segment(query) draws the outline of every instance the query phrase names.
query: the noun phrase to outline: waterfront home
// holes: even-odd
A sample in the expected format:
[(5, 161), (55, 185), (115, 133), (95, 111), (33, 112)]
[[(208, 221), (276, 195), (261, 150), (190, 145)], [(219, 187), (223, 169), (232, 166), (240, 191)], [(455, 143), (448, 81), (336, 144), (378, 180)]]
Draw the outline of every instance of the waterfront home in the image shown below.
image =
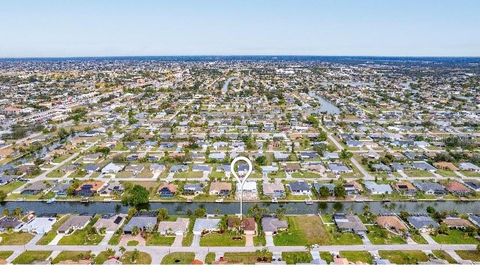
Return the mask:
[(414, 181), (413, 183), (417, 188), (419, 190), (428, 195), (442, 195), (446, 193), (446, 188), (441, 185), (437, 183), (428, 181)]
[(272, 183), (268, 182), (267, 183), (263, 183), (263, 194), (270, 197), (275, 198), (283, 198), (285, 195), (285, 190), (284, 185), (280, 182), (276, 182)]
[(407, 225), (397, 216), (395, 215), (384, 215), (382, 216), (378, 216), (376, 219), (376, 224), (383, 228), (384, 228), (394, 233), (399, 235), (407, 231), (408, 229)]
[(159, 193), (160, 197), (172, 197), (176, 194), (177, 190), (176, 186), (175, 185), (171, 183), (166, 183), (168, 184), (161, 185), (158, 190), (158, 195)]
[(26, 223), (20, 228), (21, 231), (39, 234), (44, 234), (48, 232), (52, 229), (53, 224), (57, 221), (55, 217), (34, 217)]
[(318, 195), (320, 195), (320, 191), (322, 187), (326, 187), (328, 190), (330, 195), (332, 196), (334, 195), (335, 185), (336, 184), (330, 183), (315, 183), (311, 186), (314, 188)]
[(29, 184), (28, 184), (22, 189), (21, 194), (24, 195), (35, 195), (39, 194), (48, 189), (49, 185), (43, 181), (36, 181), (36, 182)]
[(434, 229), (439, 227), (439, 224), (434, 220), (430, 217), (426, 215), (415, 215), (413, 216), (409, 216), (407, 219), (408, 223), (416, 229), (422, 232), (429, 232)]
[(465, 181), (465, 185), (469, 187), (471, 189), (476, 192), (480, 192), (480, 184), (479, 182), (469, 181)]
[(189, 219), (187, 218), (182, 218), (178, 217), (175, 221), (161, 221), (158, 226), (158, 232), (162, 235), (184, 235), (188, 231)]
[(352, 232), (357, 234), (361, 234), (366, 233), (367, 229), (358, 216), (354, 215), (348, 215), (341, 213), (337, 213), (333, 215), (333, 219), (338, 229), (343, 232)]
[(91, 218), (91, 216), (87, 215), (72, 215), (57, 229), (57, 233), (62, 234), (66, 234), (74, 232), (76, 230), (85, 228), (89, 222)]
[(287, 185), (292, 195), (311, 195), (311, 189), (309, 184), (303, 181), (297, 181), (287, 184)]
[(15, 217), (9, 216), (5, 216), (1, 218), (0, 219), (0, 232), (4, 232), (10, 230), (18, 230), (23, 224), (24, 223)]
[(75, 190), (75, 195), (85, 197), (90, 197), (99, 192), (105, 185), (106, 184), (102, 181), (87, 181), (82, 184), (76, 189)]
[(368, 191), (373, 195), (390, 194), (393, 192), (392, 188), (387, 184), (377, 184), (376, 182), (372, 181), (365, 181), (365, 186)]
[(466, 219), (465, 219), (458, 217), (447, 217), (441, 221), (443, 222), (441, 223), (446, 224), (449, 228), (456, 229), (460, 229), (475, 228), (473, 224), (469, 221)]
[(445, 186), (448, 192), (449, 192), (458, 196), (465, 196), (471, 194), (472, 192), (467, 186), (457, 181), (449, 181)]
[(288, 222), (284, 220), (281, 220), (275, 217), (263, 217), (261, 221), (262, 227), (263, 230), (266, 235), (272, 235), (278, 233), (279, 231), (286, 230), (288, 227)]
[(195, 220), (195, 221), (193, 229), (193, 234), (195, 235), (199, 235), (205, 232), (209, 232), (220, 231), (219, 227), (220, 219), (212, 218), (199, 218)]
[(101, 196), (106, 197), (110, 197), (115, 195), (119, 195), (123, 194), (124, 190), (125, 190), (122, 184), (118, 181), (114, 180), (110, 180), (105, 186), (98, 191), (98, 194)]
[(357, 195), (363, 192), (363, 188), (361, 184), (359, 182), (355, 181), (351, 181), (344, 184), (345, 191), (347, 195)]
[(394, 183), (393, 182), (392, 186), (394, 190), (402, 194), (409, 195), (415, 195), (417, 190), (415, 186), (413, 184), (408, 181), (399, 181)]
[(234, 216), (228, 217), (227, 224), (229, 230), (237, 230), (242, 231), (247, 235), (256, 235), (257, 225), (254, 218), (243, 218), (241, 221), (239, 217)]
[(228, 182), (212, 182), (210, 185), (209, 194), (212, 195), (226, 196), (229, 195), (232, 189), (232, 184)]
[(138, 215), (133, 217), (132, 217), (128, 223), (123, 227), (123, 230), (124, 234), (132, 234), (132, 232), (136, 229), (141, 232), (149, 232), (153, 231), (154, 228), (157, 223), (157, 219), (156, 216), (144, 215)]
[(104, 214), (97, 220), (93, 227), (98, 231), (103, 230), (107, 233), (113, 233), (117, 231), (124, 222), (126, 218), (126, 215), (121, 214), (115, 215), (117, 214)]
[(183, 194), (186, 195), (198, 195), (204, 193), (203, 188), (204, 190), (204, 186), (202, 184), (198, 183), (192, 183), (188, 184), (185, 184), (183, 187)]

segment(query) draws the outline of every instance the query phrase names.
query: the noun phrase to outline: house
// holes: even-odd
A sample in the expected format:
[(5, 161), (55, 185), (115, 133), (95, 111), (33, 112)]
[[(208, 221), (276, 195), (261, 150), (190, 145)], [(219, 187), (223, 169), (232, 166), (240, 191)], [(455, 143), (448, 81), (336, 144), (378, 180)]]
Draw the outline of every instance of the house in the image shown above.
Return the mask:
[(274, 151), (274, 159), (277, 161), (287, 161), (290, 155), (287, 153), (283, 153), (278, 151)]
[(319, 154), (317, 152), (309, 151), (303, 151), (299, 153), (300, 159), (304, 160), (317, 159), (319, 158)]
[(469, 220), (475, 225), (478, 227), (480, 227), (480, 215), (476, 214), (470, 214), (469, 216)]
[(366, 233), (367, 229), (358, 216), (354, 215), (348, 215), (341, 213), (338, 213), (334, 214), (333, 219), (337, 227), (340, 231), (353, 232), (357, 234), (361, 234)]
[(168, 184), (161, 185), (158, 190), (160, 197), (172, 197), (176, 194), (177, 190), (176, 186), (175, 185), (171, 183), (166, 183)]
[(184, 164), (180, 165), (172, 165), (170, 169), (170, 172), (173, 173), (185, 172), (188, 171), (189, 168), (188, 165), (183, 165)]
[(105, 183), (101, 181), (86, 181), (78, 187), (75, 191), (75, 195), (81, 196), (84, 197), (90, 197), (99, 192), (105, 185)]
[(268, 182), (267, 183), (263, 183), (263, 194), (270, 197), (275, 198), (283, 198), (285, 195), (285, 189), (282, 183), (280, 182), (276, 182), (272, 183)]
[(204, 232), (208, 232), (219, 231), (219, 227), (220, 219), (208, 218), (199, 218), (195, 220), (195, 223), (193, 229), (193, 234), (196, 235), (200, 235)]
[(4, 232), (11, 229), (14, 230), (18, 230), (23, 224), (23, 222), (19, 220), (15, 217), (6, 216), (1, 218), (0, 219), (0, 232)]
[(324, 174), (326, 170), (325, 166), (322, 163), (318, 162), (308, 162), (303, 165), (303, 168), (307, 170), (313, 171), (320, 174)]
[(446, 193), (446, 188), (441, 185), (437, 183), (433, 182), (425, 181), (414, 181), (413, 183), (417, 188), (419, 190), (423, 192), (428, 195), (442, 195)]
[(133, 229), (137, 229), (141, 232), (149, 232), (153, 231), (154, 228), (157, 223), (157, 218), (154, 216), (145, 215), (147, 216), (140, 215), (139, 215), (132, 217), (128, 223), (123, 227), (124, 234), (131, 234), (135, 230)]
[(192, 167), (192, 171), (209, 172), (211, 171), (211, 169), (209, 165), (201, 164), (193, 164)]
[(448, 192), (460, 196), (464, 196), (468, 195), (472, 193), (470, 189), (465, 185), (457, 181), (452, 181), (448, 183), (445, 186)]
[(154, 163), (150, 165), (150, 169), (154, 174), (158, 174), (162, 173), (165, 170), (165, 166), (161, 164)]
[(208, 157), (210, 159), (220, 161), (224, 160), (226, 158), (226, 154), (223, 152), (216, 152), (214, 153), (210, 153)]
[(328, 190), (330, 195), (334, 196), (335, 184), (331, 183), (315, 183), (312, 185), (315, 190), (319, 195), (322, 187), (326, 187)]
[(341, 163), (330, 163), (327, 165), (329, 170), (333, 173), (337, 175), (344, 173), (349, 173), (354, 172), (350, 168), (346, 166)]
[(103, 230), (107, 233), (113, 233), (117, 231), (124, 222), (126, 218), (126, 215), (121, 214), (115, 215), (117, 214), (103, 214), (97, 221), (94, 225), (93, 227), (98, 231)]
[(203, 192), (204, 187), (203, 184), (197, 183), (196, 184), (192, 183), (193, 184), (185, 184), (183, 188), (183, 194), (186, 195), (198, 195), (203, 193), (204, 191)]
[(442, 223), (447, 225), (449, 228), (456, 229), (460, 229), (475, 228), (473, 224), (469, 221), (465, 219), (457, 217), (448, 217), (443, 220), (442, 219)]
[(275, 217), (263, 217), (261, 221), (263, 231), (264, 231), (266, 235), (272, 235), (277, 233), (280, 231), (285, 230), (288, 228), (288, 224), (286, 220), (281, 220)]
[(353, 147), (356, 148), (361, 147), (363, 146), (363, 142), (356, 140), (348, 140), (344, 143), (349, 147)]
[(17, 179), (17, 176), (3, 175), (1, 175), (0, 178), (0, 186), (2, 186), (14, 181)]
[(75, 230), (82, 229), (87, 226), (91, 218), (91, 216), (87, 215), (71, 215), (57, 230), (57, 232), (61, 234), (66, 234), (74, 232)]
[(435, 167), (424, 161), (413, 161), (411, 165), (414, 169), (427, 171), (431, 172), (435, 172), (437, 169)]
[(266, 175), (270, 173), (274, 173), (278, 171), (279, 170), (278, 166), (273, 166), (274, 165), (270, 166), (261, 166), (262, 174)]
[(101, 158), (102, 157), (102, 153), (92, 153), (94, 154), (89, 154), (83, 157), (83, 162), (85, 163), (94, 162)]
[(287, 184), (287, 185), (292, 195), (311, 195), (311, 189), (309, 184), (303, 181), (297, 181)]
[(398, 216), (394, 215), (384, 215), (382, 216), (378, 216), (376, 219), (376, 224), (383, 228), (384, 228), (398, 235), (408, 231), (408, 227)]
[(212, 182), (210, 185), (209, 195), (216, 195), (225, 196), (229, 195), (232, 189), (232, 184), (228, 182)]
[(131, 172), (133, 176), (137, 176), (139, 174), (143, 171), (145, 167), (143, 165), (139, 164), (129, 164), (131, 165), (127, 165), (124, 169), (124, 171), (129, 172)]
[(251, 198), (256, 196), (257, 194), (257, 183), (254, 181), (247, 181), (243, 184), (243, 188), (242, 186), (238, 186), (236, 190), (237, 194), (239, 194), (243, 192), (243, 197), (246, 198)]
[(39, 234), (44, 234), (48, 232), (52, 229), (53, 224), (57, 221), (55, 217), (35, 217), (29, 221), (21, 227), (21, 231)]
[(324, 152), (323, 158), (325, 159), (332, 160), (338, 160), (339, 158), (339, 154), (336, 152)]
[(233, 230), (238, 229), (236, 230), (241, 230), (247, 235), (256, 235), (257, 225), (254, 218), (243, 218), (241, 221), (239, 217), (232, 216), (227, 218), (227, 225), (229, 230)]
[(285, 172), (290, 173), (297, 172), (301, 170), (301, 168), (300, 164), (296, 163), (288, 163), (284, 165), (284, 168)]
[(356, 181), (351, 181), (344, 184), (345, 191), (347, 195), (356, 195), (361, 193), (362, 191), (363, 193), (363, 188), (361, 184)]
[(388, 184), (380, 185), (373, 181), (365, 181), (365, 186), (368, 191), (373, 195), (387, 194), (391, 194), (393, 191), (393, 189)]
[(458, 169), (453, 163), (449, 162), (437, 162), (433, 164), (436, 168), (443, 170), (457, 171)]
[(84, 168), (87, 173), (91, 173), (96, 172), (98, 171), (100, 167), (98, 165), (94, 164), (88, 164), (84, 166)]
[(417, 189), (416, 188), (413, 184), (407, 181), (400, 181), (393, 184), (392, 185), (393, 189), (398, 192), (407, 195), (412, 195), (416, 194)]
[(476, 165), (469, 162), (463, 162), (459, 164), (459, 169), (465, 171), (467, 171), (480, 172), (480, 167)]
[(115, 195), (119, 195), (123, 194), (124, 190), (125, 190), (122, 184), (118, 181), (114, 181), (109, 181), (104, 187), (99, 190), (98, 194), (101, 196), (106, 197), (110, 197)]
[(67, 180), (60, 183), (57, 183), (51, 190), (55, 195), (57, 197), (66, 197), (68, 193), (68, 189), (71, 185), (71, 182)]
[(425, 215), (415, 215), (413, 216), (408, 216), (407, 220), (411, 226), (412, 226), (416, 229), (422, 232), (427, 232), (439, 227), (439, 224), (434, 220), (430, 217)]
[(188, 218), (177, 218), (176, 221), (161, 221), (158, 226), (158, 232), (162, 235), (182, 235), (186, 234), (187, 230), (188, 230), (189, 220)]
[(119, 172), (124, 169), (125, 165), (112, 163), (108, 163), (103, 169), (102, 167), (102, 174), (115, 174)]
[(472, 181), (465, 181), (465, 185), (469, 187), (471, 189), (476, 192), (480, 192), (480, 183)]
[(36, 195), (43, 192), (44, 191), (49, 187), (45, 182), (41, 181), (36, 181), (36, 182), (26, 185), (21, 192), (22, 195)]

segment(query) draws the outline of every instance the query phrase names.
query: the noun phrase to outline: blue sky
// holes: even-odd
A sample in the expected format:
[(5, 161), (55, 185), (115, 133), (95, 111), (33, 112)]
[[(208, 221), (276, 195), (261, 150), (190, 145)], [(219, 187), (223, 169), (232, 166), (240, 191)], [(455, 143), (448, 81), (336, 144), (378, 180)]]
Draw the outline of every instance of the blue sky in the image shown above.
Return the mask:
[(252, 54), (327, 55), (423, 56), (480, 56), (480, 1), (476, 0), (269, 0), (177, 0), (164, 1), (132, 0), (54, 0), (0, 0), (0, 57), (108, 56), (125, 55), (244, 55)]

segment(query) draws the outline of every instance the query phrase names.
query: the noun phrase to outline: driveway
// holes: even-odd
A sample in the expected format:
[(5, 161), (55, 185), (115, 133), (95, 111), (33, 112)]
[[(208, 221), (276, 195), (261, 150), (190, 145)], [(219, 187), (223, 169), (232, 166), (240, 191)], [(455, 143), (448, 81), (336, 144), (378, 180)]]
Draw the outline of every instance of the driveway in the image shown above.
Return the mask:
[(274, 246), (273, 239), (273, 235), (268, 235), (264, 236), (266, 237), (266, 246)]
[(202, 236), (198, 235), (194, 235), (192, 245), (190, 246), (195, 247), (199, 247), (200, 245), (200, 237)]
[(175, 239), (172, 245), (172, 246), (177, 247), (182, 247), (183, 235), (177, 235), (176, 234)]
[(246, 246), (249, 247), (254, 246), (254, 235), (250, 234), (247, 234), (246, 237)]
[(64, 234), (57, 234), (56, 237), (47, 245), (57, 245), (60, 240), (64, 237)]

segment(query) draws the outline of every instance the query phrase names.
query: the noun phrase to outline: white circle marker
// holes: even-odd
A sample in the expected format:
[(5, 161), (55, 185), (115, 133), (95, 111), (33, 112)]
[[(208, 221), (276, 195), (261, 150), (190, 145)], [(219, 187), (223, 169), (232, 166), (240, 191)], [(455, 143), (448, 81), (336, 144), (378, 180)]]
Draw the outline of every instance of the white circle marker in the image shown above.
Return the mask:
[[(240, 187), (241, 190), (240, 195), (240, 219), (242, 219), (243, 209), (243, 187), (245, 182), (249, 176), (252, 172), (253, 168), (251, 161), (247, 158), (242, 156), (239, 156), (234, 159), (231, 163), (231, 171), (233, 175), (237, 181), (239, 185), (237, 188)], [(244, 177), (241, 180), (240, 178), (237, 174), (235, 170), (235, 164), (240, 161), (243, 161), (247, 163), (248, 167), (248, 170)]]

